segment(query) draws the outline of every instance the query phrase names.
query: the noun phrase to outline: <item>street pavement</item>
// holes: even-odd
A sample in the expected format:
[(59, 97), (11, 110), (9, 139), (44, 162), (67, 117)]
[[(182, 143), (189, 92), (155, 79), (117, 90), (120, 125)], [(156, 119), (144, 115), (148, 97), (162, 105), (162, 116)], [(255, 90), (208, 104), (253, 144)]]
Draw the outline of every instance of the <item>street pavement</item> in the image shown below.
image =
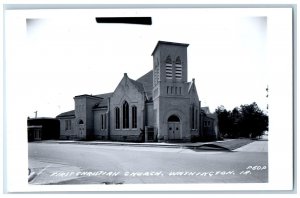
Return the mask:
[(186, 144), (174, 144), (160, 143), (156, 146), (128, 144), (124, 145), (112, 144), (92, 144), (71, 142), (71, 143), (47, 141), (48, 142), (32, 143), (28, 143), (29, 155), (29, 167), (35, 174), (34, 178), (29, 181), (30, 184), (124, 184), (181, 183), (255, 183), (268, 182), (268, 154), (267, 149), (268, 141), (254, 141), (242, 147), (232, 150), (218, 148), (204, 149), (199, 145), (201, 147), (186, 147)]

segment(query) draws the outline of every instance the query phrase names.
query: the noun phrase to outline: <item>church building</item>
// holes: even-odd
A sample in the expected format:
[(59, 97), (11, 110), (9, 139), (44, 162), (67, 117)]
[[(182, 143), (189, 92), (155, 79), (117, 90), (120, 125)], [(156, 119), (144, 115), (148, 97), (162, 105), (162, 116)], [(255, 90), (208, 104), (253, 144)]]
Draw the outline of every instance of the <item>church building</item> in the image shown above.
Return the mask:
[(216, 139), (218, 134), (216, 117), (209, 112), (208, 108), (201, 108), (201, 103), (199, 99), (194, 79), (188, 83), (188, 70), (187, 49), (189, 44), (159, 41), (153, 51), (153, 69), (138, 79), (133, 81), (125, 72), (123, 77), (113, 92), (96, 95), (79, 95), (74, 97), (75, 106), (75, 110), (62, 113), (56, 117), (60, 122), (60, 139), (75, 139), (124, 141), (147, 142), (155, 141), (162, 142), (166, 142), (177, 141), (186, 142), (204, 139)]

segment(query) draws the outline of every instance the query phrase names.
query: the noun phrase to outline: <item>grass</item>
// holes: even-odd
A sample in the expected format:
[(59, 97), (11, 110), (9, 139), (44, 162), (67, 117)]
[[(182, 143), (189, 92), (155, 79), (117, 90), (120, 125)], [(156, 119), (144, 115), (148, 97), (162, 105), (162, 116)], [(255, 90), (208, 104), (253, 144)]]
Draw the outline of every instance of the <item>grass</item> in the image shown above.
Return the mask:
[(255, 140), (247, 139), (234, 139), (232, 140), (220, 142), (216, 142), (212, 144), (216, 145), (220, 147), (223, 147), (229, 150), (234, 150), (250, 143), (254, 141)]

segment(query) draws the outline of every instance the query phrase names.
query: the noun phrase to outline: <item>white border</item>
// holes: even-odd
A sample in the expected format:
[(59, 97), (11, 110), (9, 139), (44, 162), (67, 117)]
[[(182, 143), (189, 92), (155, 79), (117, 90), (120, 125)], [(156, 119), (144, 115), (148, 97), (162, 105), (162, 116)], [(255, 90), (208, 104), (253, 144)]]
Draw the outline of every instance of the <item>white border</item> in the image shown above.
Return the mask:
[[(7, 124), (6, 132), (7, 136), (7, 152), (8, 184), (7, 182), (8, 192), (30, 192), (53, 191), (145, 191), (163, 191), (168, 190), (172, 191), (177, 190), (217, 191), (238, 190), (292, 190), (292, 171), (293, 165), (292, 156), (293, 152), (292, 121), (292, 44), (291, 36), (292, 26), (291, 20), (292, 14), (291, 9), (275, 9), (269, 8), (267, 9), (258, 9), (254, 12), (256, 15), (260, 13), (268, 16), (268, 30), (272, 30), (268, 34), (269, 49), (270, 51), (268, 58), (270, 69), (270, 99), (270, 130), (274, 133), (270, 133), (269, 150), (269, 170), (270, 182), (266, 184), (209, 184), (167, 185), (132, 185), (110, 186), (86, 185), (78, 186), (74, 185), (50, 186), (42, 186), (28, 185), (26, 172), (27, 164), (27, 152), (26, 133), (20, 135), (19, 130), (24, 131), (24, 126), (26, 126), (26, 122), (20, 113), (14, 114), (18, 111), (11, 102), (16, 101), (9, 98), (6, 99), (7, 105), (7, 109), (15, 111), (14, 113), (10, 111), (6, 112)], [(14, 20), (20, 20), (30, 13), (26, 12), (18, 11), (18, 17), (13, 16)], [(254, 13), (252, 9), (247, 9), (246, 13), (244, 9), (242, 14), (249, 13)], [(14, 35), (10, 35), (5, 39), (10, 39)], [(5, 67), (9, 70), (9, 62)], [(13, 42), (19, 42), (15, 38)], [(8, 14), (5, 19), (9, 20)], [(46, 13), (42, 11), (42, 15)]]

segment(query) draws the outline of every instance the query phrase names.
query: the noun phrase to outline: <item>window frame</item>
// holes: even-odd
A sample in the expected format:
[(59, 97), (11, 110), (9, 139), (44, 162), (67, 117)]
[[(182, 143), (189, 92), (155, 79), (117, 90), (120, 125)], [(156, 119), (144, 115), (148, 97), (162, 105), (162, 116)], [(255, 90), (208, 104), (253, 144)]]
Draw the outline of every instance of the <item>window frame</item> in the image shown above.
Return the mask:
[(177, 80), (181, 80), (182, 78), (182, 71), (183, 69), (182, 62), (179, 56), (176, 58), (175, 65), (175, 77)]
[(130, 121), (129, 118), (130, 114), (129, 113), (129, 105), (127, 101), (124, 101), (122, 107), (122, 116), (123, 114), (122, 121), (122, 128), (125, 129), (129, 129), (129, 125)]
[(115, 109), (115, 129), (119, 130), (120, 128), (120, 109), (121, 108), (117, 107)]
[(132, 110), (131, 114), (132, 114), (131, 122), (132, 126), (132, 129), (136, 129), (137, 127), (137, 108), (134, 104), (131, 109)]

